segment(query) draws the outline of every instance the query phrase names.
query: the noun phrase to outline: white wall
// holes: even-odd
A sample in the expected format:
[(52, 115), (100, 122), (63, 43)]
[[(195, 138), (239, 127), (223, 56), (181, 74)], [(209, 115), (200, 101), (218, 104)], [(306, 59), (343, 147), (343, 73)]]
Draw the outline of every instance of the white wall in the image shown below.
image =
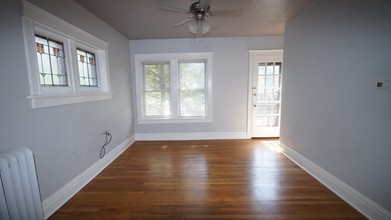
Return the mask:
[[(194, 132), (246, 132), (247, 114), (248, 74), (249, 57), (248, 50), (275, 49), (282, 49), (283, 45), (283, 37), (279, 36), (266, 36), (264, 37), (249, 37), (227, 38), (204, 38), (200, 41), (197, 39), (177, 39), (155, 40), (132, 40), (129, 42), (131, 55), (141, 53), (159, 53), (182, 52), (213, 52), (213, 117), (213, 122), (209, 123), (168, 124), (136, 124), (136, 133), (171, 133)], [(131, 56), (133, 77), (134, 75), (134, 61), (133, 56)], [(133, 99), (135, 104), (136, 96), (134, 95)]]
[(281, 142), (285, 144), (385, 208), (391, 212), (391, 177), (390, 173), (391, 161), (391, 115), (391, 86), (386, 90), (375, 90), (375, 81), (380, 80), (387, 80), (391, 84), (391, 40), (391, 2), (386, 0), (369, 1), (365, 0), (320, 0), (312, 7), (287, 22), (284, 41), (284, 78), (283, 82)]
[(30, 102), (27, 98), (29, 94), (29, 88), (26, 62), (23, 42), (22, 21), (22, 5), (20, 0), (4, 0), (0, 8), (0, 71), (1, 75), (0, 86), (0, 151), (10, 148), (23, 146), (31, 149), (35, 153), (42, 198), (45, 199), (81, 173), (87, 168), (99, 160), (100, 149), (105, 140), (101, 133), (107, 130), (111, 132), (114, 140), (106, 147), (108, 152), (134, 134), (132, 115), (130, 66), (129, 61), (130, 57), (128, 47), (128, 40), (75, 2), (67, 0), (52, 1), (48, 0), (37, 0), (31, 1), (36, 5), (109, 43), (109, 49), (108, 53), (111, 78), (111, 84), (114, 94), (111, 100), (100, 101), (36, 109), (32, 109)]

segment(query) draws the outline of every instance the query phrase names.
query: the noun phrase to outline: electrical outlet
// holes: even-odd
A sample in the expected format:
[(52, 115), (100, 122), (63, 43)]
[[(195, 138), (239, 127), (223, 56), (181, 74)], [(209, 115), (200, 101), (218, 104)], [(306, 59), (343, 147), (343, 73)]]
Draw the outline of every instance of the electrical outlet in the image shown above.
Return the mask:
[(387, 81), (383, 80), (379, 81), (377, 81), (376, 84), (376, 88), (378, 89), (382, 89), (383, 90), (387, 88)]

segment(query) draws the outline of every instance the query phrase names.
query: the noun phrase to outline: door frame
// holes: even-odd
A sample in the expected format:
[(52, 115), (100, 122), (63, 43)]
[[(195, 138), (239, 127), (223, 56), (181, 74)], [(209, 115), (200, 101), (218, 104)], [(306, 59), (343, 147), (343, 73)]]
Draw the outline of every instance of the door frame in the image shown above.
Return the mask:
[[(278, 49), (274, 50), (249, 50), (249, 57), (248, 86), (248, 96), (247, 105), (248, 103), (247, 110), (248, 110), (247, 115), (247, 138), (251, 139), (252, 137), (252, 129), (253, 109), (253, 93), (252, 89), (253, 85), (253, 77), (256, 71), (257, 71), (254, 67), (255, 64), (260, 57), (264, 58), (267, 57), (283, 56), (283, 49)], [(281, 113), (281, 109), (282, 105), (280, 108)], [(281, 86), (281, 90), (282, 92), (282, 88)], [(280, 123), (280, 127), (281, 129), (281, 125)], [(284, 64), (283, 62), (282, 67)]]

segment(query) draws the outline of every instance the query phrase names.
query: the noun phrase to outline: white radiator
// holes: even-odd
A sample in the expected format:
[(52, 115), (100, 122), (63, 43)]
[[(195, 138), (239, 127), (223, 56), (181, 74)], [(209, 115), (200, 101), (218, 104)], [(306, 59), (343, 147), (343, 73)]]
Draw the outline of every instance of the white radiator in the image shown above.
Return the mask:
[(36, 172), (34, 158), (31, 150), (24, 148), (14, 148), (0, 153), (0, 220), (43, 220), (44, 218), (41, 199), (39, 189)]

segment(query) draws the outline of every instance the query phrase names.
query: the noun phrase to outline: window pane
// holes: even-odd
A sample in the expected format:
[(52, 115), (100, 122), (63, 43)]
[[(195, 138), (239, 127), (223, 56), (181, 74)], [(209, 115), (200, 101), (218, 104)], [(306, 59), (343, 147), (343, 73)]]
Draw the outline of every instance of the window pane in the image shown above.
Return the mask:
[(273, 76), (267, 76), (266, 79), (266, 88), (273, 88)]
[(258, 70), (258, 75), (265, 75), (265, 63), (259, 63)]
[(98, 83), (96, 71), (96, 61), (95, 54), (92, 53), (78, 48), (77, 51), (77, 57), (79, 74), (80, 86), (87, 87), (98, 87)]
[(64, 48), (62, 43), (48, 38), (40, 35), (35, 35), (35, 39), (37, 60), (38, 68), (39, 72), (40, 84), (43, 86), (68, 86), (68, 78), (66, 73), (65, 64)]
[(274, 76), (274, 88), (276, 89), (280, 88), (281, 84), (281, 76)]
[(144, 69), (145, 87), (145, 91), (165, 91), (169, 90), (169, 66), (168, 62), (163, 64), (144, 64)]
[(272, 75), (274, 72), (274, 63), (273, 62), (269, 62), (268, 64), (267, 62), (266, 73), (268, 75)]
[(265, 101), (274, 101), (273, 90), (266, 90), (265, 93)]
[(276, 75), (280, 75), (281, 73), (281, 69), (282, 63), (280, 62), (276, 62), (275, 65), (275, 73)]
[(169, 63), (164, 63), (162, 64), (143, 64), (144, 74), (145, 110), (145, 116), (167, 116), (171, 114), (170, 101), (170, 88), (169, 67)]
[(265, 106), (265, 114), (272, 114), (272, 107), (273, 107), (271, 103), (266, 103)]
[(271, 101), (279, 101), (280, 99), (280, 90), (275, 90), (273, 96), (273, 100)]
[(271, 113), (275, 114), (279, 114), (279, 112), (280, 106), (279, 108), (280, 104), (278, 103), (274, 103), (273, 108), (273, 112)]
[(266, 127), (278, 127), (279, 125), (279, 117), (277, 116), (267, 116), (265, 117), (264, 118), (264, 122), (263, 126)]
[(205, 116), (205, 95), (203, 90), (189, 90), (185, 91), (181, 91), (180, 102), (180, 115), (186, 117), (197, 116), (201, 117)]
[(265, 88), (265, 76), (258, 76), (258, 89), (262, 89)]
[(145, 92), (145, 111), (146, 116), (166, 116), (170, 115), (170, 104), (169, 93), (167, 92)]
[(260, 103), (264, 101), (265, 99), (265, 90), (258, 90), (257, 101), (257, 103)]
[(180, 85), (180, 116), (189, 117), (203, 117), (206, 115), (205, 90), (205, 76), (206, 78), (205, 63), (203, 62), (196, 62), (192, 63), (179, 63)]

